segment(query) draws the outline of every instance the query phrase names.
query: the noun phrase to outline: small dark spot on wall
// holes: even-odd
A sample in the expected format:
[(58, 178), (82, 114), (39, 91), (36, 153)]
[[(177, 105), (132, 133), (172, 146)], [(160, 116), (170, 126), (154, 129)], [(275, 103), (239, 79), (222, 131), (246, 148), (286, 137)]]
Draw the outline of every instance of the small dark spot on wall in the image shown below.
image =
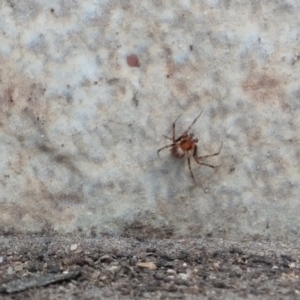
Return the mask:
[(97, 231), (95, 226), (92, 226), (90, 230), (90, 234), (92, 238), (95, 238), (97, 235)]
[(296, 56), (295, 54), (292, 61), (292, 65), (294, 65), (298, 60), (299, 62), (300, 56), (298, 53)]
[(193, 51), (193, 45), (190, 45), (190, 50)]
[(118, 87), (119, 92), (120, 91), (123, 96), (126, 94), (126, 87), (122, 85)]
[(19, 142), (23, 142), (25, 139), (26, 138), (22, 135), (19, 135), (17, 138)]
[(69, 162), (69, 160), (68, 156), (64, 155), (56, 155), (54, 158), (55, 161), (59, 163), (65, 163)]
[(64, 147), (64, 144), (61, 144), (61, 147)]
[(185, 94), (186, 94), (188, 90), (187, 86), (184, 81), (182, 81), (178, 80), (176, 83), (176, 85), (175, 85), (178, 92)]
[(166, 51), (167, 56), (171, 56), (172, 54), (172, 50), (169, 48), (165, 48), (165, 53)]
[(235, 169), (235, 167), (233, 166), (229, 169), (229, 173), (232, 173)]
[(56, 11), (54, 10), (56, 9), (52, 8), (50, 9), (51, 13), (54, 13)]
[(118, 78), (117, 78), (113, 78), (111, 79), (110, 79), (106, 82), (110, 85), (116, 84), (119, 80)]
[(136, 94), (134, 94), (132, 99), (134, 104), (135, 104), (136, 107), (138, 107), (139, 103), (139, 101)]
[(67, 88), (70, 88), (70, 86), (71, 85), (67, 84)]
[(67, 103), (72, 103), (72, 99), (73, 101), (72, 95), (68, 94), (67, 93), (66, 100)]
[(96, 81), (93, 83), (96, 85), (99, 83)]
[(168, 78), (171, 76), (167, 75), (165, 76)]
[(41, 120), (39, 119), (41, 118), (37, 117), (37, 121)]
[(13, 97), (11, 95), (9, 98), (10, 103), (11, 102), (13, 102)]
[(288, 103), (282, 103), (281, 107), (284, 112), (289, 112), (291, 107), (290, 106)]
[(50, 152), (53, 150), (51, 148), (44, 144), (39, 144), (38, 147), (39, 150), (43, 152)]
[(138, 59), (137, 55), (133, 54), (131, 56), (130, 54), (127, 58), (127, 64), (131, 67), (140, 67), (139, 57)]
[(55, 195), (55, 199), (58, 200), (58, 203), (63, 205), (64, 204), (77, 204), (82, 203), (82, 199), (83, 199), (80, 193), (59, 193)]
[(115, 187), (115, 183), (111, 181), (107, 184), (107, 188), (113, 189)]
[(31, 101), (32, 99), (30, 96), (27, 100), (27, 101)]
[(4, 175), (5, 178), (9, 178), (11, 176), (7, 175)]

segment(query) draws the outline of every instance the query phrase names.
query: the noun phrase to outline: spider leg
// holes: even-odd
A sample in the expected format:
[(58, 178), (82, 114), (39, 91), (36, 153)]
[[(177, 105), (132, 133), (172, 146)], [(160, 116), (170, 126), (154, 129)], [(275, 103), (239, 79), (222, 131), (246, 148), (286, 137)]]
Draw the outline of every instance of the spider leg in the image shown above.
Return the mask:
[(174, 144), (167, 145), (163, 147), (158, 150), (157, 151), (157, 155), (158, 153), (158, 156), (160, 151), (170, 147), (172, 147), (176, 144), (172, 143)]
[(187, 158), (188, 162), (188, 165), (191, 176), (194, 182), (196, 182), (194, 176), (192, 172), (191, 166), (190, 157)]
[(157, 152), (159, 156), (159, 152), (164, 149), (174, 146), (175, 146), (176, 142), (177, 142), (182, 139), (182, 136), (176, 139), (175, 138), (175, 124), (176, 122), (182, 114), (180, 114), (175, 120), (172, 125), (172, 138), (167, 137), (166, 135), (162, 135), (166, 138), (172, 141), (173, 143), (162, 148), (157, 151)]
[(188, 128), (184, 133), (185, 134), (189, 133), (188, 132), (191, 128), (196, 122), (201, 115), (203, 111), (203, 109), (197, 117), (196, 117)]
[(165, 138), (170, 140), (173, 141), (173, 139), (168, 137), (169, 136), (163, 135), (164, 138), (165, 136)]
[(221, 166), (222, 165), (215, 166), (202, 162), (201, 159), (204, 158), (217, 155), (219, 154), (222, 147), (222, 143), (221, 146), (218, 152), (213, 154), (197, 157), (197, 145), (195, 145), (194, 152), (193, 151), (193, 156), (197, 164), (207, 166), (213, 168), (217, 168)]
[(201, 160), (201, 159), (213, 156), (216, 156), (220, 154), (222, 148), (223, 142), (222, 142), (218, 152), (211, 154), (197, 157), (197, 159)]
[(174, 143), (178, 142), (182, 137), (181, 137), (177, 139), (175, 139), (175, 124), (176, 122), (182, 114), (180, 114), (172, 124), (172, 138), (169, 137), (165, 135), (163, 135), (163, 137), (170, 140)]
[(175, 139), (176, 141), (175, 136), (175, 124), (176, 122), (182, 114), (180, 114), (175, 120), (172, 125), (173, 130), (172, 131), (172, 140), (174, 144), (176, 142)]
[(213, 168), (217, 168), (221, 166), (222, 165), (215, 166), (202, 162), (198, 161), (195, 159), (198, 164), (201, 165), (207, 166)]
[[(188, 132), (198, 119), (201, 115), (203, 111), (204, 110), (202, 110), (199, 115), (195, 118), (191, 125), (189, 126), (187, 130), (183, 132), (183, 134), (174, 140), (174, 143), (176, 143), (182, 140), (182, 137), (183, 139), (186, 135), (187, 137)], [(175, 132), (175, 123), (173, 124), (174, 126), (174, 134)]]

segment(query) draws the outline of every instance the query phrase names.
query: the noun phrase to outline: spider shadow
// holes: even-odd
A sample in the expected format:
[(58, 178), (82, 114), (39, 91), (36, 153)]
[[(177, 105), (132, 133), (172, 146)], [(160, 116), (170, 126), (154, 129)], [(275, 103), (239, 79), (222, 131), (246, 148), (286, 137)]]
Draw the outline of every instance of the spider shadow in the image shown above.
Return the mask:
[(196, 188), (203, 188), (210, 179), (214, 176), (215, 172), (214, 170), (211, 170), (205, 166), (201, 166), (196, 163), (191, 156), (191, 167), (195, 178), (194, 182), (192, 178), (188, 166), (187, 157), (181, 158), (182, 159), (175, 158), (170, 152), (163, 155), (159, 154), (158, 158), (161, 162), (159, 169), (160, 170), (156, 170), (158, 175), (171, 188), (174, 189), (174, 186), (182, 187), (182, 190), (193, 190)]
[(183, 159), (174, 158), (171, 154), (170, 152), (166, 155), (163, 156), (165, 157), (159, 156), (159, 159), (163, 162), (160, 164), (160, 168), (159, 172), (162, 174), (160, 175), (165, 177), (165, 179), (169, 178), (172, 183), (174, 184), (174, 180), (176, 182), (182, 182), (182, 180), (184, 180), (183, 174), (184, 176), (185, 164), (185, 160)]

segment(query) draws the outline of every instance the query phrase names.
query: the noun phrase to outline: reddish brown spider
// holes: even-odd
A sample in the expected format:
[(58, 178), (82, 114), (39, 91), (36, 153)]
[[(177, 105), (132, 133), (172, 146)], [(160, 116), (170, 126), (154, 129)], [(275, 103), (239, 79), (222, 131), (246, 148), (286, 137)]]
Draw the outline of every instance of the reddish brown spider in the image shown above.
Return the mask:
[(213, 156), (219, 155), (223, 144), (222, 142), (218, 152), (202, 156), (197, 156), (197, 145), (198, 139), (194, 137), (193, 133), (187, 134), (191, 128), (196, 122), (201, 115), (203, 111), (201, 111), (199, 115), (195, 118), (191, 125), (177, 139), (175, 136), (175, 124), (178, 119), (181, 115), (181, 114), (177, 117), (172, 126), (173, 128), (172, 139), (164, 135), (164, 137), (172, 141), (172, 144), (165, 146), (157, 151), (158, 155), (161, 150), (171, 147), (170, 151), (174, 157), (179, 158), (183, 158), (187, 152), (188, 166), (190, 171), (191, 177), (195, 183), (195, 179), (193, 173), (191, 169), (191, 164), (190, 160), (191, 156), (194, 158), (197, 164), (207, 166), (212, 168), (216, 168), (220, 166), (214, 166), (201, 161), (205, 158)]

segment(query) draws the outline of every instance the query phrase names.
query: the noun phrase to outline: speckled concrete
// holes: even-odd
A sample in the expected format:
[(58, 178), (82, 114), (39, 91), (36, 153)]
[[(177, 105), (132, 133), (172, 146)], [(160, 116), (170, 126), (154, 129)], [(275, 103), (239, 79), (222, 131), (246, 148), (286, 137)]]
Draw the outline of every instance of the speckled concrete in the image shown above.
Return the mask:
[[(297, 1), (175, 1), (96, 1), (13, 1), (0, 1), (0, 175), (0, 231), (37, 232), (51, 230), (62, 233), (80, 230), (87, 234), (111, 233), (118, 234), (133, 229), (165, 230), (176, 235), (204, 235), (238, 239), (257, 238), (280, 240), (299, 241), (300, 209), (299, 133), (300, 117), (299, 61), (300, 5)], [(191, 180), (186, 161), (173, 159), (166, 149), (158, 158), (156, 150), (170, 142), (162, 137), (171, 134), (171, 124), (178, 115), (184, 113), (178, 121), (178, 133), (182, 132), (203, 108), (204, 112), (192, 130), (199, 139), (199, 155), (215, 152), (223, 141), (223, 149), (219, 156), (207, 160), (211, 165), (223, 164), (217, 170), (191, 163), (197, 184)], [(136, 59), (127, 59), (131, 55), (136, 55)]]

